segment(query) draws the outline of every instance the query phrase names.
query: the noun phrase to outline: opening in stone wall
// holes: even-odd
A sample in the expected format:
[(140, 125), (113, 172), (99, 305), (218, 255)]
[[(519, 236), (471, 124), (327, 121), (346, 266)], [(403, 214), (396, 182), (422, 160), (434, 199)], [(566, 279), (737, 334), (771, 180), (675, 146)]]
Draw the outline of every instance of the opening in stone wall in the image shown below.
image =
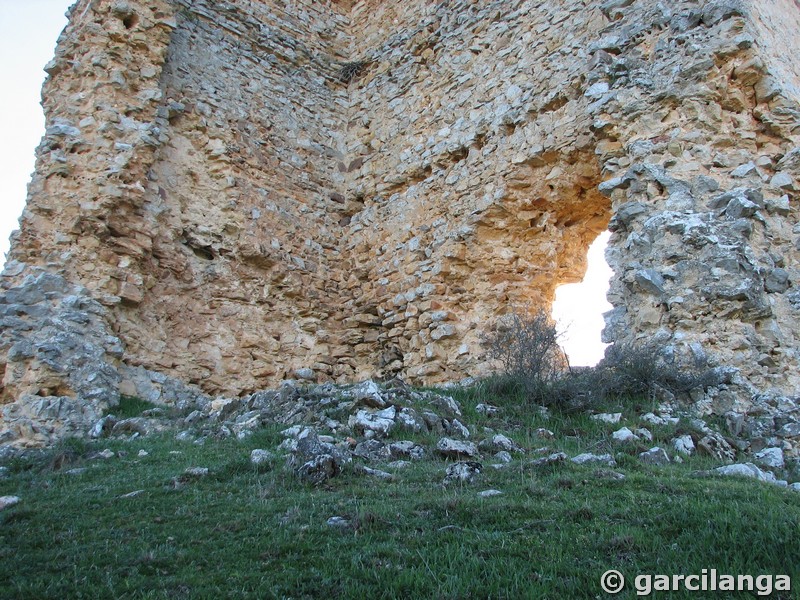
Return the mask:
[(607, 344), (601, 343), (601, 334), (604, 324), (603, 313), (613, 308), (606, 298), (612, 271), (603, 256), (610, 237), (610, 232), (602, 232), (590, 246), (588, 252), (588, 268), (583, 280), (579, 283), (562, 285), (557, 288), (552, 310), (552, 315), (557, 324), (558, 330), (564, 332), (560, 342), (569, 359), (570, 366), (595, 366), (602, 358)]

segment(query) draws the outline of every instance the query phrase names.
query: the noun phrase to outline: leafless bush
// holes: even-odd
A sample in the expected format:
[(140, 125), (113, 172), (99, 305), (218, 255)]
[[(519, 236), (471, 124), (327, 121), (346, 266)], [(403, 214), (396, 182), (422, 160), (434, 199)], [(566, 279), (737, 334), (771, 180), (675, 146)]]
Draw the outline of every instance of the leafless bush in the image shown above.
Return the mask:
[(339, 76), (342, 82), (349, 83), (359, 77), (366, 69), (370, 63), (366, 61), (355, 61), (346, 63), (339, 69)]
[(633, 344), (615, 344), (608, 349), (605, 357), (597, 367), (570, 370), (566, 357), (558, 343), (559, 335), (555, 326), (546, 314), (540, 311), (529, 317), (513, 312), (501, 320), (492, 332), (483, 337), (488, 357), (499, 362), (502, 373), (491, 380), (488, 389), (499, 396), (522, 399), (532, 403), (556, 408), (564, 412), (578, 411), (612, 400), (654, 399), (659, 391), (678, 396), (684, 395), (696, 388), (706, 389), (721, 383), (719, 373), (705, 364), (680, 364), (667, 357), (663, 347), (655, 343)]
[(626, 396), (642, 396), (653, 397), (656, 391), (660, 388), (674, 395), (685, 394), (696, 388), (707, 388), (720, 384), (720, 378), (717, 372), (703, 363), (681, 364), (667, 359), (664, 355), (664, 349), (656, 343), (630, 344), (618, 344), (609, 347), (604, 360), (595, 368), (600, 374), (601, 387), (605, 395)]
[(539, 311), (531, 316), (524, 316), (515, 311), (507, 315), (497, 323), (495, 330), (484, 337), (484, 344), (487, 348), (488, 358), (500, 362), (503, 374), (523, 383), (526, 388), (538, 387), (542, 384), (553, 380), (568, 367), (566, 357), (558, 342), (559, 335), (555, 326), (545, 312)]

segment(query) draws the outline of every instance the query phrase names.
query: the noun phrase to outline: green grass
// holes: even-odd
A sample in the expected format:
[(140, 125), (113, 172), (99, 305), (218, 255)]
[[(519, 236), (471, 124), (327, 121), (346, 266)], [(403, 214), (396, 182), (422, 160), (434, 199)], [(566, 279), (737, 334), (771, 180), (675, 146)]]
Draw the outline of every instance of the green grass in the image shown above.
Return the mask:
[[(174, 433), (134, 441), (68, 442), (44, 456), (15, 462), (8, 478), (0, 481), (0, 495), (18, 495), (22, 503), (0, 514), (0, 598), (527, 598), (546, 599), (605, 598), (598, 581), (605, 570), (618, 568), (631, 582), (637, 573), (689, 574), (712, 568), (732, 574), (790, 574), (800, 586), (800, 494), (754, 481), (695, 477), (693, 472), (710, 464), (694, 457), (684, 464), (658, 468), (643, 466), (635, 457), (640, 447), (612, 445), (609, 434), (619, 426), (598, 423), (583, 415), (546, 417), (509, 402), (500, 416), (489, 418), (475, 413), (473, 392), (459, 392), (468, 425), (478, 433), (485, 427), (506, 434), (528, 448), (616, 453), (625, 481), (597, 478), (595, 468), (568, 464), (537, 471), (526, 465), (532, 453), (499, 471), (487, 466), (475, 484), (445, 488), (441, 484), (448, 463), (435, 458), (414, 463), (389, 483), (347, 472), (320, 488), (307, 487), (283, 469), (281, 459), (269, 468), (251, 466), (248, 455), (253, 448), (274, 449), (283, 439), (274, 427), (242, 440), (209, 441), (202, 445), (174, 441)], [(210, 475), (176, 485), (174, 479), (191, 466), (209, 467)], [(108, 460), (88, 460), (89, 454), (107, 448), (125, 454)], [(325, 522), (332, 516), (346, 517), (353, 524), (347, 529), (330, 528)], [(533, 434), (539, 426), (556, 432), (555, 440), (541, 440)], [(494, 487), (505, 494), (483, 500), (476, 493)], [(439, 436), (393, 436), (432, 444)], [(656, 438), (670, 439), (676, 429), (654, 430)], [(675, 598), (712, 597), (686, 592), (660, 596)], [(625, 590), (618, 598), (636, 598), (635, 591)], [(87, 468), (77, 475), (65, 472), (77, 467)], [(139, 496), (120, 497), (139, 489)], [(53, 460), (66, 453), (68, 462)]]
[(139, 417), (145, 411), (160, 408), (158, 405), (136, 397), (126, 396), (120, 396), (119, 404), (114, 408), (109, 410), (109, 413), (114, 415), (119, 420), (136, 417)]

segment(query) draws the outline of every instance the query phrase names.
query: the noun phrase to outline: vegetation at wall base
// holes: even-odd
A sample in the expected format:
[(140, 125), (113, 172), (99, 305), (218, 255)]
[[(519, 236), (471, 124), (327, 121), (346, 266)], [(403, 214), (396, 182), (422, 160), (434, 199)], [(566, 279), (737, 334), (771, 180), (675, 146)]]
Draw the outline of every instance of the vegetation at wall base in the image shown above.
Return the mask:
[[(639, 573), (690, 574), (713, 568), (729, 574), (789, 574), (799, 583), (800, 493), (755, 481), (696, 476), (712, 464), (701, 456), (658, 468), (640, 463), (636, 455), (652, 444), (615, 445), (610, 438), (611, 425), (593, 420), (586, 414), (538, 410), (495, 393), (487, 384), (452, 391), (477, 437), (503, 432), (528, 451), (499, 470), (487, 456), (482, 473), (472, 484), (441, 484), (450, 462), (432, 455), (401, 468), (371, 463), (394, 474), (393, 481), (376, 480), (351, 468), (317, 488), (299, 482), (279, 459), (254, 467), (249, 456), (256, 447), (274, 450), (284, 438), (274, 425), (243, 439), (208, 440), (203, 444), (175, 440), (175, 431), (132, 440), (70, 441), (51, 451), (6, 463), (9, 472), (0, 482), (0, 495), (18, 495), (21, 503), (0, 513), (0, 598), (18, 598), (600, 598), (600, 577), (607, 569), (619, 569), (630, 581)], [(565, 462), (535, 469), (530, 459), (561, 451), (571, 456), (580, 452), (612, 452), (619, 465), (613, 469)], [(691, 426), (681, 421), (676, 425), (651, 427), (655, 444), (662, 444)], [(431, 449), (437, 438), (431, 434), (394, 434), (396, 439), (412, 439)], [(476, 408), (490, 398), (502, 411), (489, 416)], [(187, 476), (189, 467), (208, 467), (207, 476)], [(669, 598), (696, 598), (698, 593), (670, 593)], [(626, 416), (633, 418), (638, 408), (626, 402)], [(503, 494), (482, 498), (478, 493), (494, 489)], [(552, 430), (553, 438), (541, 439), (539, 428)], [(637, 597), (632, 587), (616, 597)], [(107, 449), (114, 453), (107, 459), (97, 454)], [(774, 593), (773, 598), (797, 598)]]
[(635, 402), (647, 397), (652, 403), (657, 398), (688, 397), (692, 391), (703, 391), (726, 382), (726, 369), (711, 368), (703, 359), (676, 361), (672, 351), (653, 341), (631, 344), (616, 343), (607, 349), (605, 358), (595, 367), (571, 368), (559, 344), (561, 335), (550, 317), (540, 310), (529, 314), (519, 310), (513, 310), (496, 322), (494, 329), (484, 333), (482, 340), (488, 355), (498, 365), (500, 374), (481, 383), (491, 392), (502, 397), (510, 397), (525, 404), (550, 407), (562, 412), (574, 412), (597, 408), (609, 402), (624, 400)]

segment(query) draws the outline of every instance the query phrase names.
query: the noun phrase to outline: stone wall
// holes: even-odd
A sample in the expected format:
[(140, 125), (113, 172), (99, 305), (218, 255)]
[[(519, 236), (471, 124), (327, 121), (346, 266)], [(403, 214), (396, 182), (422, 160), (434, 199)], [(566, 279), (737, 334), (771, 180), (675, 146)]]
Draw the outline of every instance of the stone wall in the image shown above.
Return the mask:
[[(126, 360), (168, 372), (215, 392), (255, 389), (311, 362), (327, 341), (330, 306), (336, 306), (339, 262), (337, 163), (344, 146), (347, 112), (347, 92), (338, 80), (338, 60), (348, 39), (341, 30), (346, 22), (334, 6), (309, 2), (289, 14), (279, 3), (151, 2), (97, 2), (78, 4), (52, 64), (44, 93), (52, 125), (42, 146), (29, 204), (10, 258), (28, 264), (51, 265), (93, 291), (110, 310), (114, 329), (126, 342)], [(76, 60), (87, 34), (92, 31), (91, 50)]]
[(800, 121), (795, 29), (800, 10), (791, 0), (697, 2), (524, 0), (375, 2), (123, 0), (78, 1), (58, 47), (44, 91), (47, 126), (19, 235), (14, 237), (7, 288), (40, 266), (85, 289), (105, 310), (108, 324), (125, 348), (119, 363), (165, 373), (214, 394), (242, 394), (290, 377), (343, 381), (391, 374), (429, 383), (488, 373), (479, 335), (511, 308), (549, 307), (557, 286), (583, 277), (587, 246), (607, 225), (614, 233), (607, 256), (615, 272), (605, 335), (607, 341), (657, 340), (674, 354), (738, 369), (737, 387), (704, 400), (720, 409), (748, 401), (757, 388), (797, 396), (800, 232), (795, 183), (800, 176)]

